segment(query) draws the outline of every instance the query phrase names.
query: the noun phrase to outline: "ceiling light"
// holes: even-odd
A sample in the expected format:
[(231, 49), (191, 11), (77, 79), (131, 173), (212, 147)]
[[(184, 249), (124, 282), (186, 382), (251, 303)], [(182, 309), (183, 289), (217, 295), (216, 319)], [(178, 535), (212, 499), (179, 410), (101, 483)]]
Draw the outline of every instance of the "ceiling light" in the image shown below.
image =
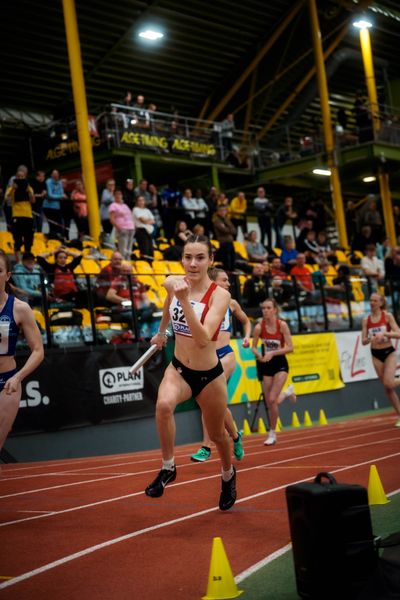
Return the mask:
[(312, 170), (313, 174), (325, 176), (329, 176), (331, 175), (331, 171), (328, 169), (326, 169), (316, 168)]
[(374, 176), (367, 176), (363, 178), (362, 181), (366, 183), (372, 182), (376, 181), (376, 177)]
[(139, 32), (139, 37), (149, 40), (154, 41), (158, 40), (164, 37), (164, 34), (159, 31), (157, 31), (150, 29), (148, 29), (143, 31)]
[(366, 18), (362, 18), (358, 20), (353, 22), (353, 26), (356, 28), (361, 29), (368, 29), (372, 27), (373, 25), (371, 21)]

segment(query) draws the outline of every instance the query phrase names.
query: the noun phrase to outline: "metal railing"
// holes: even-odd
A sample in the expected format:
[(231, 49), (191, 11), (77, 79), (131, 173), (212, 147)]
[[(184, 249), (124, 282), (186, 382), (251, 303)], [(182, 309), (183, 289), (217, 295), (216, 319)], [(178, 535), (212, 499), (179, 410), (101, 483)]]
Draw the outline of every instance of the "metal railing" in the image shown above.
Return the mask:
[[(164, 300), (160, 288), (165, 276), (158, 273), (126, 275), (126, 289), (131, 290), (121, 306), (107, 302), (97, 283), (97, 275), (75, 274), (77, 291), (66, 299), (57, 298), (54, 293), (54, 277), (40, 273), (37, 285), (37, 295), (33, 297), (32, 292), (24, 294), (20, 284), (18, 295), (28, 302), (32, 307), (46, 347), (74, 347), (95, 345), (131, 343), (140, 339), (150, 339), (158, 329)], [(342, 277), (340, 282), (334, 282), (331, 275), (325, 279), (313, 277), (314, 287), (308, 293), (294, 276), (284, 282), (266, 278), (265, 296), (251, 303), (245, 293), (245, 280), (250, 279), (251, 275), (231, 273), (231, 293), (241, 304), (244, 310), (254, 321), (261, 317), (260, 301), (266, 297), (276, 298), (280, 309), (280, 317), (288, 322), (292, 333), (361, 330), (361, 320), (370, 312), (369, 299), (371, 293), (377, 290), (385, 294), (389, 308), (397, 318), (400, 312), (400, 280), (377, 281), (373, 278), (358, 274)], [(147, 303), (139, 308), (136, 297), (136, 284), (146, 285)], [(240, 329), (236, 322), (233, 333), (240, 336)], [(26, 342), (21, 339), (18, 347), (25, 348)]]

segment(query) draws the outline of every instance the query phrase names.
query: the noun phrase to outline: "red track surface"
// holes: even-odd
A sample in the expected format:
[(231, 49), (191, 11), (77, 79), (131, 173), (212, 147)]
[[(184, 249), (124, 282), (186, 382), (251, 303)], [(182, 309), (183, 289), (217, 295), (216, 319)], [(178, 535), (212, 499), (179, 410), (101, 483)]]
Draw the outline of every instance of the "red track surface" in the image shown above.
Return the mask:
[(196, 446), (177, 447), (176, 458), (179, 476), (160, 499), (150, 499), (142, 491), (160, 468), (160, 451), (113, 456), (4, 466), (0, 482), (0, 598), (40, 600), (44, 598), (62, 600), (83, 598), (144, 600), (158, 598), (165, 600), (196, 600), (206, 593), (212, 541), (217, 536), (222, 538), (233, 573), (237, 575), (289, 543), (289, 531), (284, 491), (288, 484), (311, 478), (319, 471), (330, 470), (340, 482), (351, 482), (367, 486), (370, 464), (376, 465), (386, 493), (399, 489), (400, 430), (395, 428), (393, 415), (382, 415), (332, 425), (282, 432), (276, 447), (263, 447), (263, 437), (256, 435), (245, 438), (246, 457), (238, 466), (238, 500), (233, 509), (223, 514), (216, 508), (220, 489), (219, 462), (216, 457), (202, 464), (191, 463), (189, 457)]

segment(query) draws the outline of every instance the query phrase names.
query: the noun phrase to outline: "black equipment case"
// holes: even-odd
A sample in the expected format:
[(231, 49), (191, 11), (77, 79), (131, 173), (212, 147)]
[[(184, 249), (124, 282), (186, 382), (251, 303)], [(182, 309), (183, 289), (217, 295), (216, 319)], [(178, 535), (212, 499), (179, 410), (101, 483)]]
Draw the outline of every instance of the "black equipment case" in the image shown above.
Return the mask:
[(375, 547), (369, 507), (367, 490), (362, 486), (350, 484), (338, 484), (330, 473), (319, 473), (314, 481), (291, 485), (286, 488), (286, 494), (297, 589), (299, 596), (306, 599), (325, 600), (331, 599), (340, 600), (356, 600), (359, 593), (365, 586), (369, 576), (376, 566), (378, 556)]

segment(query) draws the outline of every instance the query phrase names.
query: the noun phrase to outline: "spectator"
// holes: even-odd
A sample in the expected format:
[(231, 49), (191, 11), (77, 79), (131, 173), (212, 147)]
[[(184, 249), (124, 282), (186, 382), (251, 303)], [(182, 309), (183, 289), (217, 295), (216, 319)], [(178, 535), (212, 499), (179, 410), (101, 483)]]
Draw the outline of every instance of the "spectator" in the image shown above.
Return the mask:
[(291, 269), (290, 274), (295, 280), (300, 292), (304, 292), (308, 295), (315, 291), (315, 289), (310, 270), (305, 266), (305, 262), (306, 258), (304, 253), (299, 253), (296, 258), (296, 265)]
[(268, 253), (265, 248), (261, 243), (257, 241), (257, 233), (254, 229), (249, 232), (248, 241), (246, 247), (250, 263), (251, 262), (264, 262), (268, 257)]
[[(294, 228), (297, 217), (297, 213), (293, 205), (293, 198), (290, 196), (286, 196), (283, 205), (277, 210), (275, 218), (275, 224), (277, 243), (276, 241), (278, 247), (282, 248), (283, 243), (282, 236), (283, 228), (285, 224), (290, 223), (292, 227), (294, 233)], [(293, 239), (295, 236), (293, 234)]]
[(346, 298), (344, 287), (340, 284), (335, 284), (334, 282), (337, 278), (333, 279), (330, 275), (331, 284), (327, 279), (331, 266), (329, 262), (325, 260), (323, 260), (320, 265), (319, 270), (312, 272), (312, 279), (315, 286), (317, 290), (321, 290), (323, 288), (325, 296), (326, 301), (336, 303), (341, 300), (345, 300), (345, 296)]
[[(3, 208), (7, 225), (7, 230), (11, 230), (12, 206), (12, 196), (7, 196), (7, 192), (8, 188), (12, 188), (12, 185), (17, 175), (13, 175), (9, 180), (6, 187), (6, 193), (4, 197)], [(16, 172), (21, 172), (26, 180), (28, 176), (28, 168), (24, 165), (18, 165)]]
[(353, 240), (351, 247), (353, 251), (357, 250), (363, 253), (365, 252), (367, 245), (373, 244), (373, 239), (371, 227), (369, 225), (365, 225), (361, 228), (361, 232), (356, 235)]
[(107, 293), (111, 285), (113, 279), (114, 279), (120, 275), (122, 266), (123, 258), (119, 251), (115, 251), (111, 256), (111, 260), (109, 264), (102, 268), (96, 280), (95, 288), (97, 296), (100, 302), (103, 303), (105, 302)]
[(122, 124), (125, 129), (128, 129), (132, 116), (133, 100), (132, 91), (127, 90), (123, 98), (117, 103), (121, 105), (118, 109), (115, 107), (113, 108), (113, 112), (118, 113), (117, 119), (122, 120)]
[(159, 235), (162, 228), (165, 232), (163, 221), (161, 215), (162, 211), (161, 208), (161, 197), (158, 192), (157, 187), (153, 184), (149, 184), (148, 188), (151, 198), (148, 209), (149, 208), (155, 219), (153, 237), (157, 238)]
[(100, 203), (100, 216), (103, 232), (105, 234), (109, 235), (112, 231), (112, 225), (110, 220), (109, 211), (109, 206), (114, 202), (115, 184), (115, 179), (108, 179), (106, 183), (106, 187), (102, 191)]
[(390, 245), (390, 241), (387, 237), (383, 239), (381, 243), (377, 243), (376, 248), (376, 254), (378, 258), (384, 261), (385, 261), (386, 257), (389, 257), (392, 253), (392, 249)]
[(216, 254), (216, 259), (222, 262), (223, 266), (226, 271), (231, 272), (235, 269), (235, 251), (233, 242), (236, 235), (236, 230), (232, 222), (228, 217), (228, 206), (220, 205), (217, 209), (213, 222), (214, 231), (215, 235), (215, 239), (219, 242), (220, 246)]
[(382, 261), (376, 257), (376, 249), (374, 244), (367, 244), (365, 251), (365, 256), (362, 257), (361, 262), (361, 266), (363, 273), (368, 279), (372, 287), (372, 289), (376, 291), (379, 284), (382, 284), (385, 274), (383, 261)]
[[(266, 197), (264, 186), (257, 189), (257, 195), (254, 199), (254, 208), (256, 212), (258, 224), (260, 229), (260, 238), (261, 244), (265, 245), (270, 251), (272, 248), (272, 208), (273, 208), (271, 200)], [(267, 237), (267, 242), (265, 242), (265, 237)]]
[(118, 249), (121, 254), (126, 260), (130, 260), (131, 256), (135, 232), (135, 227), (131, 211), (128, 206), (124, 203), (122, 191), (116, 190), (114, 194), (114, 202), (109, 205), (109, 214), (110, 220), (116, 232)]
[(278, 277), (282, 279), (283, 280), (289, 280), (288, 275), (285, 271), (280, 258), (278, 257), (273, 257), (271, 263), (270, 267), (270, 271), (271, 277)]
[(131, 123), (136, 127), (144, 129), (148, 129), (150, 126), (150, 116), (148, 111), (145, 106), (145, 99), (143, 95), (138, 95), (136, 99), (136, 103), (134, 105), (134, 113), (132, 116), (135, 123)]
[(6, 191), (6, 199), (10, 199), (12, 212), (11, 219), (11, 230), (14, 240), (14, 249), (16, 261), (20, 263), (20, 251), (23, 244), (26, 252), (30, 252), (33, 242), (34, 231), (33, 228), (33, 221), (32, 204), (35, 200), (34, 193), (27, 179), (25, 170), (18, 169), (13, 181)]
[(49, 227), (49, 237), (58, 238), (62, 237), (61, 227), (62, 225), (61, 202), (66, 198), (66, 196), (60, 177), (58, 170), (53, 170), (50, 177), (46, 181), (47, 195), (44, 199), (43, 204), (43, 211), (48, 221)]
[(363, 99), (361, 91), (358, 90), (355, 95), (355, 100), (353, 106), (353, 110), (355, 117), (357, 127), (358, 131), (358, 138), (360, 143), (364, 143), (373, 139), (373, 129), (371, 116), (370, 112)]
[(182, 248), (186, 242), (189, 236), (192, 235), (192, 231), (188, 228), (186, 222), (182, 220), (178, 220), (176, 224), (175, 232), (174, 237), (174, 245)]
[(292, 283), (279, 277), (276, 275), (271, 278), (271, 294), (274, 299), (282, 309), (290, 309), (295, 308), (295, 305), (291, 305), (290, 301), (293, 295), (293, 288)]
[(222, 159), (226, 159), (233, 150), (233, 139), (235, 127), (234, 114), (231, 113), (227, 115), (225, 120), (221, 122), (221, 136), (223, 151), (222, 149), (223, 154)]
[(68, 179), (62, 177), (61, 182), (64, 192), (64, 196), (61, 200), (60, 204), (61, 214), (61, 221), (62, 237), (67, 240), (70, 239), (70, 229), (71, 221), (74, 220), (73, 204), (68, 191)]
[(369, 205), (368, 209), (364, 212), (363, 223), (371, 227), (372, 234), (372, 238), (375, 244), (376, 243), (381, 241), (382, 224), (383, 226), (382, 218), (377, 208), (377, 203), (373, 200)]
[(229, 206), (229, 216), (237, 232), (240, 226), (242, 230), (243, 237), (245, 237), (247, 233), (247, 201), (244, 192), (239, 191), (237, 196), (233, 198)]
[(205, 234), (205, 230), (204, 226), (198, 223), (196, 224), (195, 224), (192, 231), (194, 235), (200, 236), (204, 236)]
[(148, 181), (144, 179), (140, 180), (139, 184), (134, 190), (134, 194), (135, 202), (139, 195), (140, 196), (144, 197), (145, 201), (145, 206), (146, 208), (150, 208), (151, 200), (152, 200), (150, 191), (148, 189)]
[(229, 200), (225, 193), (224, 192), (220, 192), (217, 197), (217, 207), (221, 205), (228, 207), (229, 207)]
[(155, 133), (157, 130), (157, 115), (155, 114), (157, 110), (157, 106), (153, 103), (150, 103), (147, 108), (147, 111), (149, 115), (149, 127), (152, 133)]
[(200, 193), (200, 198), (199, 195), (193, 198), (191, 189), (185, 189), (182, 200), (182, 205), (185, 210), (185, 215), (188, 222), (188, 226), (191, 227), (196, 223), (205, 224), (208, 207), (205, 201), (201, 196), (201, 190)]
[[(37, 256), (37, 262), (43, 269), (47, 273), (53, 276), (52, 293), (56, 301), (68, 302), (72, 302), (77, 306), (83, 306), (87, 305), (86, 293), (80, 290), (77, 285), (73, 271), (80, 263), (82, 259), (82, 253), (73, 253), (61, 245), (61, 246), (50, 252), (41, 254)], [(51, 263), (45, 259), (50, 256), (54, 256), (55, 262)], [(68, 256), (73, 256), (72, 260), (67, 264), (67, 260)]]
[(351, 244), (358, 231), (358, 225), (359, 227), (357, 211), (354, 203), (351, 199), (347, 203), (345, 213), (345, 217), (347, 234), (349, 243)]
[(313, 221), (311, 219), (307, 219), (302, 222), (302, 225), (301, 230), (296, 240), (296, 247), (299, 251), (300, 252), (305, 252), (305, 246), (304, 242), (307, 236), (308, 232), (313, 230), (314, 229), (313, 225)]
[(43, 216), (43, 202), (47, 194), (47, 190), (44, 171), (40, 170), (36, 172), (35, 178), (31, 182), (31, 186), (34, 192), (35, 199), (34, 208), (34, 229), (38, 232), (42, 232)]
[(132, 312), (129, 305), (133, 296), (134, 306), (139, 322), (152, 322), (152, 315), (156, 308), (154, 304), (149, 299), (146, 292), (149, 288), (140, 282), (133, 276), (132, 267), (131, 263), (122, 263), (120, 274), (112, 280), (111, 285), (106, 294), (106, 299), (110, 304), (119, 306), (121, 319), (129, 321), (133, 325), (131, 321), (132, 317)]
[(73, 210), (74, 219), (76, 224), (80, 239), (89, 234), (88, 215), (87, 198), (85, 190), (83, 184), (82, 180), (76, 180), (75, 187), (71, 194), (71, 198)]
[(31, 252), (25, 252), (22, 256), (22, 262), (15, 264), (12, 270), (12, 280), (17, 289), (17, 293), (20, 298), (32, 306), (38, 306), (42, 304), (42, 298), (43, 294), (41, 286), (41, 268), (36, 264), (35, 257)]
[(134, 180), (132, 179), (126, 179), (123, 192), (123, 199), (125, 204), (132, 210), (134, 206), (135, 201)]
[(246, 315), (256, 318), (262, 315), (260, 305), (264, 300), (268, 298), (268, 290), (270, 281), (268, 276), (266, 274), (263, 265), (257, 264), (253, 266), (252, 275), (245, 280), (243, 291), (243, 304), (246, 308)]
[(306, 262), (309, 264), (314, 264), (319, 263), (322, 258), (321, 252), (320, 251), (319, 246), (316, 240), (316, 232), (313, 230), (308, 230), (305, 238), (302, 245), (303, 246), (302, 250), (306, 256)]
[(296, 258), (299, 252), (296, 250), (293, 238), (290, 236), (285, 236), (284, 242), (284, 246), (282, 252), (280, 256), (281, 261), (285, 268), (289, 271), (292, 267), (296, 265)]
[(145, 208), (145, 197), (140, 195), (136, 198), (136, 202), (132, 213), (136, 232), (136, 240), (138, 244), (140, 252), (142, 258), (152, 259), (154, 255), (152, 236), (154, 228), (154, 216), (148, 208)]

